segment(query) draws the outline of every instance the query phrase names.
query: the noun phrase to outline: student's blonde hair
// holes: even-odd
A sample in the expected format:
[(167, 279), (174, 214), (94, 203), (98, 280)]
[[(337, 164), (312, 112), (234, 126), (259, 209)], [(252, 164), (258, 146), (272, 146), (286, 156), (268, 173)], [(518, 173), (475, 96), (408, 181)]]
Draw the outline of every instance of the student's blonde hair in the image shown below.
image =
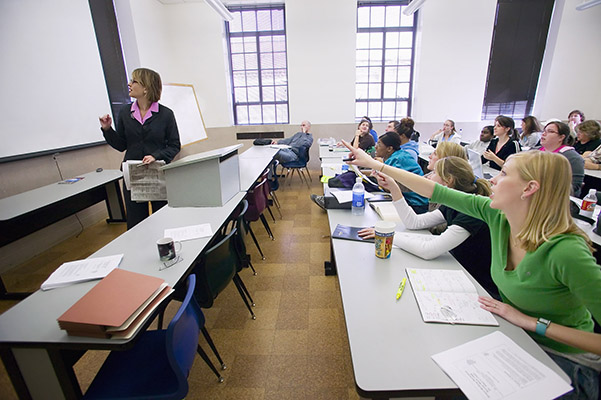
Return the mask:
[(521, 247), (530, 252), (535, 250), (550, 238), (560, 234), (574, 234), (582, 237), (593, 252), (592, 244), (589, 238), (574, 222), (570, 212), (570, 196), (572, 177), (570, 165), (566, 157), (555, 153), (539, 151), (529, 151), (512, 154), (505, 162), (511, 160), (522, 179), (526, 182), (534, 180), (539, 183), (539, 189), (531, 195), (531, 203), (522, 229), (517, 233), (516, 238), (522, 243)]
[(467, 156), (466, 152), (462, 146), (456, 143), (452, 142), (440, 142), (436, 147), (435, 151), (438, 158), (440, 159), (452, 156), (459, 157), (467, 160)]
[(466, 193), (471, 193), (489, 197), (491, 193), (491, 188), (489, 182), (484, 179), (476, 179), (471, 166), (466, 160), (455, 156), (450, 156), (439, 160), (435, 166), (436, 173), (448, 186)]
[(162, 91), (162, 84), (160, 76), (157, 72), (146, 68), (137, 68), (132, 73), (132, 79), (137, 81), (146, 89), (147, 93), (147, 97), (149, 101), (154, 102), (158, 102), (160, 99)]

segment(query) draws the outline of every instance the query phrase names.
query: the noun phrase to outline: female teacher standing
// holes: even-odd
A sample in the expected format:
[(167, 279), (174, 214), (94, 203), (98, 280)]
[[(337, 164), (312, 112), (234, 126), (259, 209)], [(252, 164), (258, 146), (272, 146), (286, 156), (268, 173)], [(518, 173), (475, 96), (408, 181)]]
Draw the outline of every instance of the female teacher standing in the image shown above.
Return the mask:
[[(116, 130), (112, 128), (112, 119), (108, 114), (99, 118), (104, 137), (109, 145), (119, 151), (125, 151), (124, 161), (133, 160), (142, 160), (142, 164), (149, 164), (157, 160), (164, 160), (167, 164), (180, 152), (180, 141), (177, 125), (172, 110), (158, 103), (162, 90), (162, 85), (160, 75), (154, 71), (144, 68), (140, 68), (133, 71), (131, 80), (128, 85), (130, 97), (136, 99), (134, 103), (125, 105), (120, 111), (116, 125)], [(127, 216), (127, 227), (129, 230), (149, 215), (147, 202), (139, 202), (132, 201), (130, 191), (123, 187)], [(164, 201), (152, 201), (153, 213), (168, 203)]]

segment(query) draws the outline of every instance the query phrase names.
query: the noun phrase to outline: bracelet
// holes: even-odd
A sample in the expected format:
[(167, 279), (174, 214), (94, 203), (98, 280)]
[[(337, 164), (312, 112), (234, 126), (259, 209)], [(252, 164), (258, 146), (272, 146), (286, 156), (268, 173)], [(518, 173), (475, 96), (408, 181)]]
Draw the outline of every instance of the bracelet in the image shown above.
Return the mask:
[(383, 172), (383, 170), (386, 165), (387, 164), (382, 163), (382, 166), (379, 170), (379, 172)]
[(535, 331), (538, 335), (542, 336), (546, 336), (546, 331), (549, 326), (551, 323), (551, 321), (542, 317), (537, 319)]

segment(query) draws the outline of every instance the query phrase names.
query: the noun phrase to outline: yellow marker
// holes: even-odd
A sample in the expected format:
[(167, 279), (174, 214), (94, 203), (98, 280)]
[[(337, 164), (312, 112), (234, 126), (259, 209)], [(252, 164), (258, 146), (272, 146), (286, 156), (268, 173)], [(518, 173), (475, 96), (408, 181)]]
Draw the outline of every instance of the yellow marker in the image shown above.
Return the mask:
[(396, 294), (396, 300), (399, 300), (403, 293), (405, 286), (406, 282), (406, 278), (403, 278), (400, 284)]

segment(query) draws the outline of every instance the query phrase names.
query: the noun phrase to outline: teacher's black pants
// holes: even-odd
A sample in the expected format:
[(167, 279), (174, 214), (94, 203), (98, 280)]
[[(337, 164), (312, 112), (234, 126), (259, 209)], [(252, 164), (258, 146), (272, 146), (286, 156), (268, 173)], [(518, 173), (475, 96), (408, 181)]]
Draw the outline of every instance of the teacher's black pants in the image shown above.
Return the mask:
[[(127, 227), (128, 230), (132, 228), (140, 222), (149, 216), (149, 211), (148, 202), (137, 202), (131, 200), (131, 191), (126, 189), (125, 184), (123, 184), (123, 190), (125, 202), (126, 209)], [(153, 213), (157, 211), (161, 208), (167, 204), (167, 201), (152, 201), (151, 204)]]

